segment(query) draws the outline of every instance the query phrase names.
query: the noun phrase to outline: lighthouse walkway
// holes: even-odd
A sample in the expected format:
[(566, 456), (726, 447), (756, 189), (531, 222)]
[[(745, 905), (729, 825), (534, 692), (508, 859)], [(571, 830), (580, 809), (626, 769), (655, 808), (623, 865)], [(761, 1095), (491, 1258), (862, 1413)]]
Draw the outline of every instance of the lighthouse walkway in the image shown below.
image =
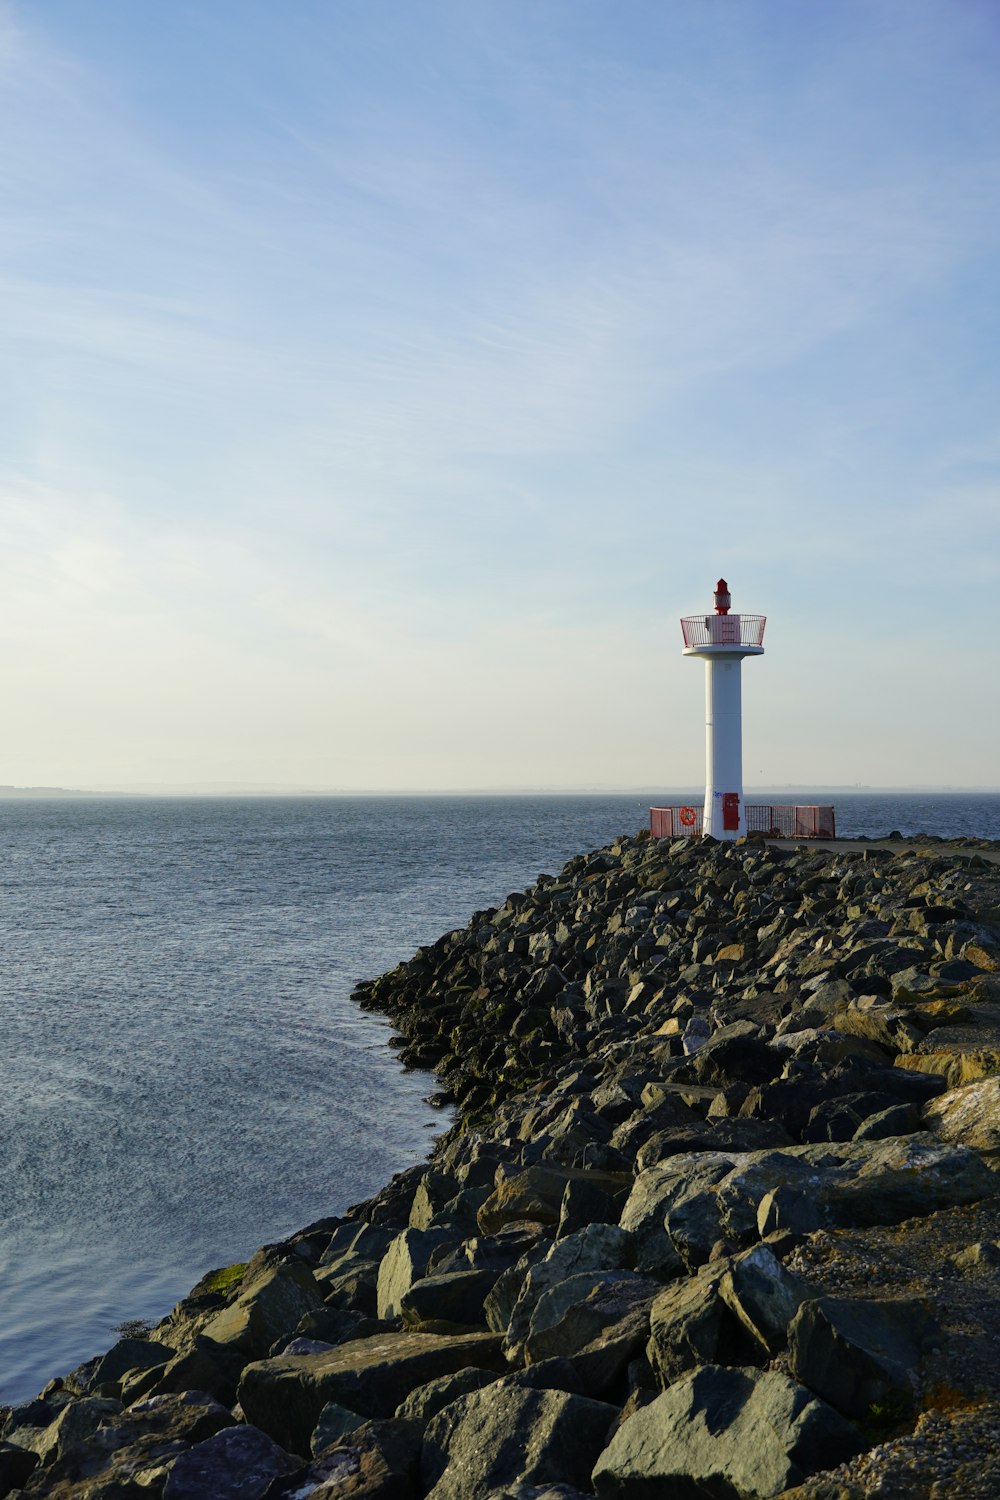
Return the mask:
[(860, 839), (799, 839), (773, 838), (765, 836), (765, 841), (774, 847), (788, 849), (805, 848), (857, 854), (872, 850), (886, 851), (897, 854), (911, 853), (925, 856), (970, 859), (976, 857), (992, 864), (1000, 864), (1000, 844), (949, 841), (933, 839), (924, 836), (911, 839), (886, 839), (878, 840)]

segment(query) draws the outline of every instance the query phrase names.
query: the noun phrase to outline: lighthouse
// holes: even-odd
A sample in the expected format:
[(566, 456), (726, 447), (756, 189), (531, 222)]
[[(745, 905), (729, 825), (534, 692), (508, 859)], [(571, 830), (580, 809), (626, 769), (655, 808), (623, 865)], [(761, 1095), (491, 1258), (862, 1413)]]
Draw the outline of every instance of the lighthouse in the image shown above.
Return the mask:
[(743, 657), (763, 655), (764, 616), (731, 614), (731, 597), (726, 579), (719, 579), (715, 592), (714, 614), (682, 618), (680, 622), (684, 641), (684, 656), (704, 658), (706, 677), (706, 785), (702, 832), (720, 840), (734, 840), (746, 834), (747, 824), (742, 781), (742, 725), (741, 668)]

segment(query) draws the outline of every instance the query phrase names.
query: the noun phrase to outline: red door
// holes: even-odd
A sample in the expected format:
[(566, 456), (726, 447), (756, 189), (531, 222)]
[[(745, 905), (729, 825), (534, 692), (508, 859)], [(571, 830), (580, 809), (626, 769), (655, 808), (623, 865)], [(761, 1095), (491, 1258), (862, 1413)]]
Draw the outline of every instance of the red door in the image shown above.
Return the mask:
[(739, 794), (734, 792), (723, 793), (723, 830), (728, 831), (739, 831)]

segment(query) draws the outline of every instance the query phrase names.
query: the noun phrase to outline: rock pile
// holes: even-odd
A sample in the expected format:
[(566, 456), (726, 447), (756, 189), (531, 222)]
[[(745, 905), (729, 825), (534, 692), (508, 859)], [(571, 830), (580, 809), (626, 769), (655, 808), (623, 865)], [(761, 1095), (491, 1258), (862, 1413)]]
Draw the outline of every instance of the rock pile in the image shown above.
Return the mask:
[(347, 1496), (410, 1500), (572, 1500), (572, 1496), (847, 1497), (880, 1493), (873, 1447), (950, 1427), (945, 1407), (995, 1412), (997, 1392), (945, 1387), (933, 1377), (961, 1365), (947, 1311), (926, 1290), (868, 1280), (830, 1284), (821, 1255), (837, 1244), (923, 1241), (917, 1226), (940, 1224), (952, 1237), (948, 1276), (983, 1279), (980, 1300), (998, 1308), (996, 1242), (960, 1243), (964, 1215), (988, 1217), (997, 1198), (993, 1154), (1000, 1144), (1000, 876), (976, 853), (791, 850), (766, 843), (658, 842), (639, 836), (577, 859), (357, 991), (360, 1004), (392, 1016), (407, 1064), (434, 1069), (459, 1116), (426, 1163), (399, 1175), (376, 1197), (202, 1281), (146, 1339), (126, 1339), (5, 1416), (0, 1445), (0, 1494), (103, 1500), (283, 1500)]

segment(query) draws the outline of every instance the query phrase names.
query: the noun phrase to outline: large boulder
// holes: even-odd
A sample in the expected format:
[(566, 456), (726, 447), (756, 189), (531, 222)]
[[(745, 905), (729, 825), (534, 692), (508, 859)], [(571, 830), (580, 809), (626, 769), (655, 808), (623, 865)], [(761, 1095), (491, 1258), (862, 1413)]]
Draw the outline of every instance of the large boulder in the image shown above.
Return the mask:
[(38, 1455), (27, 1449), (5, 1441), (0, 1441), (0, 1495), (4, 1496), (24, 1486), (39, 1462)]
[[(108, 1387), (120, 1387), (125, 1377), (136, 1372), (149, 1370), (166, 1364), (175, 1357), (175, 1349), (149, 1339), (122, 1338), (97, 1361), (89, 1381), (89, 1391), (102, 1395), (112, 1394)], [(120, 1390), (114, 1389), (114, 1395), (120, 1394)]]
[(304, 1315), (323, 1306), (323, 1295), (310, 1270), (299, 1260), (263, 1266), (255, 1275), (248, 1271), (237, 1298), (205, 1323), (202, 1333), (216, 1343), (238, 1349), (250, 1358), (259, 1358), (266, 1354), (279, 1336), (293, 1328)]
[[(924, 1133), (875, 1141), (813, 1144), (782, 1150), (747, 1154), (711, 1189), (719, 1199), (720, 1225), (736, 1244), (781, 1227), (804, 1233), (822, 1226), (859, 1227), (893, 1223), (946, 1208), (976, 1201), (995, 1192), (995, 1177), (975, 1152)], [(779, 1210), (785, 1204), (784, 1220)]]
[(163, 1492), (163, 1500), (260, 1500), (273, 1481), (300, 1469), (301, 1465), (256, 1427), (241, 1424), (223, 1430), (179, 1455), (170, 1467)]
[(724, 1264), (705, 1268), (695, 1276), (678, 1280), (665, 1288), (653, 1301), (650, 1313), (650, 1333), (647, 1356), (661, 1386), (667, 1387), (692, 1370), (707, 1364), (748, 1364), (755, 1356), (758, 1347), (747, 1335), (739, 1320), (720, 1295), (720, 1283), (725, 1272)]
[(116, 1419), (123, 1412), (119, 1400), (83, 1397), (66, 1404), (52, 1422), (44, 1427), (21, 1426), (8, 1430), (7, 1440), (36, 1454), (42, 1466), (47, 1465), (86, 1445), (112, 1445), (108, 1433), (116, 1427)]
[(312, 1495), (318, 1500), (397, 1500), (415, 1500), (421, 1441), (421, 1424), (402, 1420), (382, 1420), (367, 1422), (315, 1457), (306, 1468), (276, 1481), (267, 1492), (267, 1500), (304, 1500)]
[[(64, 1408), (67, 1414), (75, 1404), (83, 1410), (63, 1420), (55, 1447), (47, 1456), (47, 1466), (30, 1480), (31, 1492), (67, 1498), (71, 1495), (100, 1495), (105, 1500), (138, 1493), (134, 1487), (135, 1476), (159, 1472), (189, 1447), (234, 1424), (233, 1414), (200, 1392), (169, 1394), (142, 1400), (123, 1412), (117, 1402), (96, 1402), (88, 1398)], [(113, 1408), (95, 1425), (98, 1405)]]
[(638, 1270), (665, 1277), (677, 1274), (685, 1269), (685, 1263), (665, 1228), (666, 1215), (681, 1199), (688, 1200), (713, 1188), (732, 1171), (738, 1157), (730, 1152), (698, 1152), (674, 1157), (639, 1174), (622, 1212), (620, 1224), (633, 1235), (635, 1246), (635, 1263)]
[(786, 1346), (788, 1326), (802, 1304), (815, 1294), (808, 1284), (787, 1271), (768, 1246), (759, 1245), (734, 1260), (722, 1276), (719, 1285), (720, 1296), (762, 1351), (771, 1357)]
[(309, 1452), (311, 1434), (326, 1403), (333, 1401), (368, 1418), (389, 1418), (415, 1387), (470, 1366), (504, 1369), (501, 1338), (491, 1334), (474, 1334), (449, 1337), (403, 1332), (375, 1337), (338, 1346), (325, 1353), (275, 1358), (250, 1364), (244, 1371), (239, 1386), (239, 1401), (246, 1416), (289, 1451), (304, 1455)]
[(470, 1367), (461, 1371), (432, 1380), (412, 1391), (398, 1407), (396, 1417), (427, 1422), (453, 1400), (497, 1381), (496, 1371)]
[(141, 1397), (192, 1390), (203, 1391), (226, 1407), (235, 1404), (237, 1383), (241, 1371), (249, 1357), (237, 1347), (220, 1345), (200, 1334), (188, 1348), (179, 1353), (165, 1365), (146, 1372), (140, 1386), (134, 1378), (129, 1386), (123, 1386), (123, 1400), (131, 1402)]
[(485, 1234), (497, 1234), (511, 1224), (527, 1221), (555, 1227), (559, 1224), (564, 1193), (569, 1183), (586, 1184), (607, 1195), (614, 1201), (623, 1201), (631, 1185), (630, 1174), (535, 1164), (501, 1177), (493, 1191), (478, 1210), (477, 1219), (480, 1230)]
[(935, 1335), (935, 1325), (922, 1305), (912, 1299), (892, 1302), (826, 1297), (804, 1302), (788, 1327), (789, 1363), (793, 1375), (839, 1410), (854, 1418), (866, 1418), (911, 1407), (916, 1394), (919, 1364), (924, 1350)]
[(465, 1331), (485, 1326), (484, 1301), (498, 1278), (495, 1271), (465, 1270), (430, 1276), (417, 1281), (400, 1298), (399, 1309), (405, 1327), (432, 1332)]
[(603, 1333), (639, 1310), (647, 1313), (660, 1288), (659, 1283), (638, 1273), (624, 1271), (584, 1272), (552, 1287), (539, 1301), (534, 1310), (524, 1349), (525, 1363), (532, 1364), (545, 1360), (572, 1356), (589, 1345)]
[(452, 1243), (456, 1236), (447, 1230), (440, 1228), (426, 1230), (409, 1228), (396, 1236), (390, 1244), (379, 1266), (377, 1277), (377, 1315), (381, 1320), (399, 1316), (403, 1297), (426, 1273), (429, 1260), (434, 1251)]
[(603, 1447), (618, 1410), (612, 1406), (556, 1390), (524, 1388), (505, 1381), (454, 1400), (434, 1417), (426, 1429), (420, 1475), (429, 1500), (464, 1500), (522, 1482), (535, 1485), (566, 1483), (583, 1487), (588, 1484), (590, 1471)]
[(537, 1303), (553, 1288), (585, 1272), (601, 1272), (622, 1269), (629, 1264), (632, 1254), (632, 1237), (617, 1225), (592, 1224), (553, 1244), (538, 1264), (527, 1268), (517, 1300), (511, 1312), (507, 1332), (508, 1347), (515, 1349), (526, 1339)]
[(776, 1496), (814, 1473), (833, 1466), (855, 1454), (861, 1446), (855, 1428), (828, 1405), (780, 1372), (706, 1366), (682, 1378), (654, 1401), (623, 1422), (593, 1470), (593, 1487), (600, 1500), (644, 1500), (659, 1494), (702, 1500), (748, 1500)]
[(924, 1106), (923, 1120), (926, 1127), (944, 1140), (964, 1145), (980, 1151), (1000, 1152), (1000, 1077), (990, 1077), (948, 1091)]
[(349, 1434), (354, 1432), (365, 1423), (364, 1418), (335, 1402), (329, 1402), (323, 1408), (318, 1419), (310, 1440), (311, 1453), (316, 1456)]

